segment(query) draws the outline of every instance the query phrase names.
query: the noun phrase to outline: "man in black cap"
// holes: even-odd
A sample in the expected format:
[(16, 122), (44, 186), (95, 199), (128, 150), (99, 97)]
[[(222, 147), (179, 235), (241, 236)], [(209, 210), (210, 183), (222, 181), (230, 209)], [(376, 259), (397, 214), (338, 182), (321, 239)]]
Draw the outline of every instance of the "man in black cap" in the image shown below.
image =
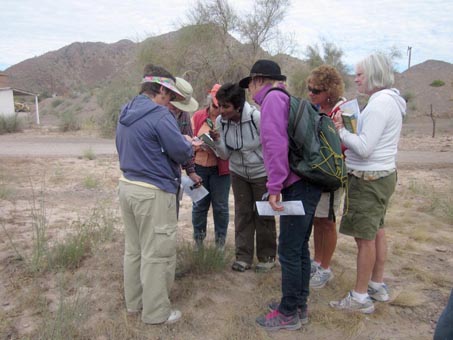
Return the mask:
[[(290, 170), (288, 156), (289, 146), (287, 130), (290, 106), (290, 96), (285, 90), (285, 84), (286, 76), (282, 75), (278, 64), (270, 60), (258, 60), (253, 66), (249, 76), (240, 81), (240, 86), (249, 90), (251, 96), (256, 103), (261, 106), (261, 131), (260, 135), (263, 151), (265, 167), (268, 175), (267, 187), (269, 195), (269, 203), (274, 211), (283, 211), (284, 209), (280, 204), (280, 197), (284, 201), (292, 201), (299, 200), (303, 202), (306, 215), (300, 216), (281, 216), (278, 252), (282, 270), (282, 297), (280, 302), (269, 303), (270, 312), (257, 318), (256, 323), (267, 330), (277, 330), (282, 329), (295, 330), (308, 322), (307, 301), (309, 291), (310, 269), (310, 257), (308, 244), (311, 232), (314, 213), (321, 195), (321, 189), (305, 181)], [(283, 90), (276, 90), (270, 91), (275, 87)]]

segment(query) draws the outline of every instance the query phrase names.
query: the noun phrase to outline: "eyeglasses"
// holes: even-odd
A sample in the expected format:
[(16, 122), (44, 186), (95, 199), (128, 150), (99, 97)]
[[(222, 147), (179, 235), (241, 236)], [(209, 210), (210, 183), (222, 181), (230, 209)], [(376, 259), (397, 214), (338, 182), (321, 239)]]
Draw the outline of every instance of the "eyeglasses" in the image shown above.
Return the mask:
[(308, 85), (307, 90), (313, 94), (317, 95), (327, 90), (324, 90), (312, 88), (309, 86)]

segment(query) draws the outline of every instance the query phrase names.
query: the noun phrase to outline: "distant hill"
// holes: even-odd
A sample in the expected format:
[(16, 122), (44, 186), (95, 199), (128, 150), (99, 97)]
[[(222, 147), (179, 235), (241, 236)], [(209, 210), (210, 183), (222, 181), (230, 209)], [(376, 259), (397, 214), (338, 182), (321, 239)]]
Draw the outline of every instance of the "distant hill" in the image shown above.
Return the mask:
[[(127, 40), (122, 40), (112, 44), (97, 42), (74, 43), (57, 50), (21, 62), (5, 70), (13, 86), (37, 93), (62, 96), (77, 92), (83, 92), (119, 79), (123, 75), (137, 66), (137, 53), (143, 44), (151, 41), (155, 44), (160, 44), (160, 53), (168, 56), (172, 64), (179, 69), (188, 70), (187, 78), (194, 86), (197, 98), (203, 100), (204, 91), (210, 84), (200, 82), (200, 75), (205, 64), (209, 63), (210, 67), (218, 72), (207, 79), (225, 79), (225, 81), (235, 81), (248, 72), (252, 62), (246, 58), (250, 47), (242, 44), (232, 37), (217, 43), (229, 45), (232, 53), (240, 56), (241, 63), (233, 68), (227, 68), (228, 55), (217, 55), (212, 51), (199, 51), (205, 37), (200, 37), (199, 41), (187, 43), (183, 50), (179, 50), (182, 41), (187, 40), (191, 33), (190, 29), (184, 28), (177, 31), (150, 38), (140, 44)], [(453, 64), (434, 60), (428, 60), (396, 75), (396, 85), (402, 94), (408, 101), (408, 113), (415, 115), (423, 115), (429, 113), (431, 103), (435, 113), (444, 116), (453, 117)], [(296, 70), (307, 65), (302, 60), (286, 55), (279, 55), (274, 58), (281, 64), (283, 73), (287, 74), (291, 85), (291, 74), (295, 74)], [(347, 98), (357, 97), (352, 75), (347, 81), (350, 85), (346, 93)], [(444, 82), (443, 86), (437, 87), (429, 86), (435, 80)], [(261, 56), (270, 57), (266, 52), (262, 51)]]
[(97, 86), (113, 78), (129, 64), (135, 60), (137, 44), (127, 40), (122, 40), (112, 44), (108, 44), (100, 42), (75, 42), (56, 51), (52, 51), (39, 56), (21, 62), (6, 69), (4, 73), (9, 75), (11, 84), (15, 87), (38, 93), (64, 95), (74, 91), (79, 91)]

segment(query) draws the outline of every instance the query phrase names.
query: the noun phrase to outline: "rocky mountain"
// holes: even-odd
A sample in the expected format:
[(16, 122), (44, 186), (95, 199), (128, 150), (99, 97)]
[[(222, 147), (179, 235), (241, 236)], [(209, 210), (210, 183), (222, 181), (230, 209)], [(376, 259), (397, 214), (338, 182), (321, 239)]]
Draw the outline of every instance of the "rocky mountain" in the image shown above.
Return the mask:
[[(151, 55), (160, 58), (168, 63), (171, 70), (184, 70), (184, 75), (194, 86), (197, 98), (202, 100), (203, 92), (210, 85), (199, 79), (218, 79), (228, 81), (235, 81), (248, 72), (249, 68), (253, 61), (249, 60), (249, 46), (243, 45), (232, 37), (222, 41), (214, 40), (217, 45), (227, 44), (229, 53), (238, 57), (239, 63), (232, 66), (228, 64), (229, 56), (216, 54), (215, 50), (203, 50), (203, 41), (213, 37), (212, 29), (194, 32), (190, 27), (147, 39), (139, 44), (125, 39), (112, 44), (86, 42), (84, 43), (76, 42), (55, 51), (23, 61), (5, 70), (13, 86), (19, 88), (38, 93), (50, 95), (55, 94), (62, 96), (77, 92), (83, 92), (119, 79), (132, 70), (137, 71), (137, 53), (149, 53), (144, 46), (159, 46)], [(429, 114), (431, 104), (436, 115), (453, 117), (453, 64), (434, 60), (428, 60), (396, 75), (396, 86), (408, 101), (408, 112), (417, 115)], [(302, 60), (286, 55), (279, 55), (275, 58), (282, 66), (282, 71), (287, 74), (291, 85), (291, 75), (307, 65)], [(347, 81), (350, 85), (345, 95), (349, 98), (357, 96), (352, 75)], [(213, 74), (208, 73), (204, 78), (200, 75), (208, 70), (214, 70)], [(266, 52), (261, 51), (261, 56), (270, 57)]]
[(82, 91), (97, 86), (110, 79), (114, 79), (116, 75), (135, 60), (137, 44), (127, 40), (122, 40), (112, 44), (108, 44), (100, 42), (75, 42), (56, 51), (51, 51), (40, 56), (25, 60), (5, 70), (10, 79), (10, 83), (15, 87), (37, 93), (50, 95), (54, 94), (61, 95), (68, 94), (72, 91)]

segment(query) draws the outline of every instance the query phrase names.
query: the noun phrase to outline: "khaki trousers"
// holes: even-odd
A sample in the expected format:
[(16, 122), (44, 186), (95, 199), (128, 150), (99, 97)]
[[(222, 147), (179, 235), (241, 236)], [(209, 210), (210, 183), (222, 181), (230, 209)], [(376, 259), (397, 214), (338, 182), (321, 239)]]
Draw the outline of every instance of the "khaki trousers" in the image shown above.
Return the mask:
[(150, 324), (166, 322), (171, 312), (170, 308), (169, 293), (174, 281), (176, 261), (176, 230), (177, 226), (176, 207), (176, 196), (158, 189), (153, 189), (119, 181), (119, 199), (125, 230), (124, 277), (124, 286), (126, 306), (129, 311), (138, 311), (142, 308), (142, 321)]

